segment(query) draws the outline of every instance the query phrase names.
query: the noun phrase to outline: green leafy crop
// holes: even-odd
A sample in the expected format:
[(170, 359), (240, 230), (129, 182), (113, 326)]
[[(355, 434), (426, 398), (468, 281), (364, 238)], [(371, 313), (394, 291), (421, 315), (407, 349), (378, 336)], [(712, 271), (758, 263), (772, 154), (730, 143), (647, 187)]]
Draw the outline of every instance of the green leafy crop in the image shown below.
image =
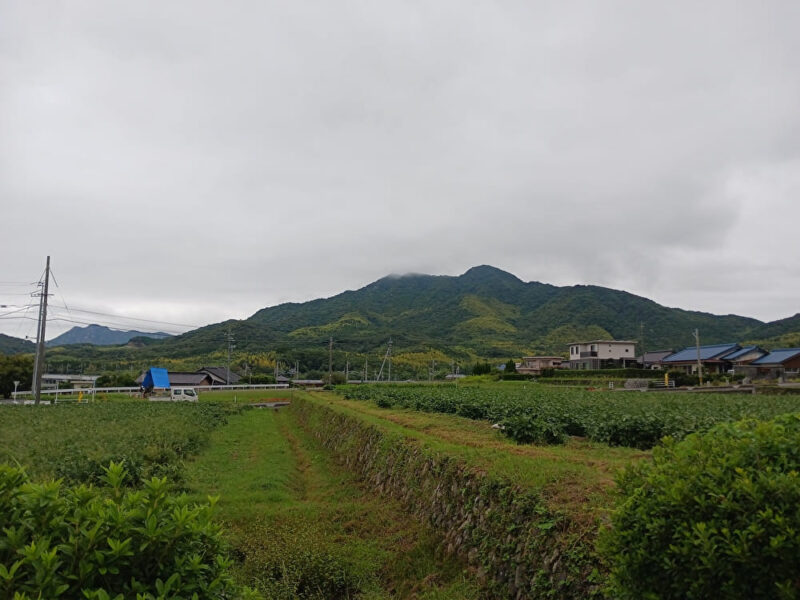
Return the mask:
[(631, 600), (752, 599), (794, 599), (800, 597), (800, 415), (784, 415), (768, 423), (749, 420), (716, 426), (707, 433), (692, 435), (680, 443), (669, 440), (654, 450), (653, 462), (640, 462), (628, 468), (618, 481), (623, 501), (613, 518), (613, 528), (606, 532), (601, 547), (612, 568), (612, 597)]
[(191, 504), (184, 495), (173, 495), (165, 478), (151, 478), (138, 492), (125, 488), (127, 473), (122, 464), (111, 463), (104, 471), (102, 488), (83, 485), (71, 488), (59, 481), (32, 484), (22, 469), (0, 464), (0, 598), (20, 600), (31, 598), (85, 598), (92, 600), (135, 598), (139, 600), (232, 598), (234, 590), (219, 528), (211, 519), (212, 504)]

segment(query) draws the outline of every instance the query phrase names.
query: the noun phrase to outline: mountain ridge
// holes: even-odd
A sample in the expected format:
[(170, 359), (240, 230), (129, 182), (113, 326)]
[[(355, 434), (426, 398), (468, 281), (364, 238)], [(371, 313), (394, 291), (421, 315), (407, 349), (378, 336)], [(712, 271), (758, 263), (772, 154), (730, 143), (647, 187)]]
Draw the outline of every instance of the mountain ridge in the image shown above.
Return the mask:
[(113, 329), (103, 325), (91, 324), (84, 327), (76, 326), (45, 343), (49, 347), (77, 344), (89, 344), (103, 346), (125, 344), (135, 337), (142, 337), (160, 339), (172, 337), (168, 334), (163, 332), (151, 333), (134, 330), (123, 330)]
[(770, 340), (791, 343), (800, 337), (800, 314), (768, 323), (738, 315), (720, 315), (663, 306), (645, 297), (596, 285), (557, 286), (536, 281), (526, 282), (498, 268), (482, 264), (456, 276), (419, 274), (389, 275), (356, 289), (305, 302), (288, 302), (260, 309), (247, 318), (212, 324), (170, 338), (117, 347), (95, 348), (84, 346), (69, 352), (100, 360), (144, 360), (223, 355), (229, 331), (236, 339), (237, 353), (275, 352), (283, 356), (315, 356), (320, 362), (332, 337), (337, 351), (361, 354), (383, 353), (390, 338), (397, 351), (419, 353), (436, 351), (463, 359), (512, 357), (538, 353), (565, 354), (568, 343), (587, 338), (643, 339), (646, 349), (679, 349), (695, 343), (691, 332), (699, 328), (703, 344)]

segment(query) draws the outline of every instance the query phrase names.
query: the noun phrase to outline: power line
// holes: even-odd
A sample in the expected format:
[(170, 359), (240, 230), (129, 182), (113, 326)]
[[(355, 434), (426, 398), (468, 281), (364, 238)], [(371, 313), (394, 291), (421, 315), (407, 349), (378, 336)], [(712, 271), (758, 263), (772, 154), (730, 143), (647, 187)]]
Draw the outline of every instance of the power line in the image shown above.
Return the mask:
[(160, 324), (171, 325), (179, 327), (185, 327), (194, 329), (197, 328), (202, 327), (202, 325), (198, 325), (160, 321), (156, 320), (132, 317), (128, 317), (123, 315), (108, 313), (79, 308), (73, 306), (72, 311), (77, 312), (124, 319), (145, 322)]

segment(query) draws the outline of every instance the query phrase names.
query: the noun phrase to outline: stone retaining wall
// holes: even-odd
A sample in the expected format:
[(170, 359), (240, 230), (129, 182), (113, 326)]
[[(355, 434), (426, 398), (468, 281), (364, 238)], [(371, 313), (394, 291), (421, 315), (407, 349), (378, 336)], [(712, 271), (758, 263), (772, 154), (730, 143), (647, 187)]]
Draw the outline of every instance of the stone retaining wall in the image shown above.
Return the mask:
[(381, 494), (398, 499), (410, 512), (428, 524), (443, 537), (443, 550), (465, 557), (487, 587), (487, 594), (496, 598), (550, 598), (567, 599), (600, 596), (601, 569), (592, 552), (593, 531), (581, 530), (565, 516), (551, 512), (539, 496), (519, 489), (509, 482), (488, 474), (475, 472), (461, 461), (431, 450), (409, 437), (384, 431), (355, 417), (344, 414), (317, 401), (296, 398), (290, 407), (303, 427), (318, 439), (340, 461)]

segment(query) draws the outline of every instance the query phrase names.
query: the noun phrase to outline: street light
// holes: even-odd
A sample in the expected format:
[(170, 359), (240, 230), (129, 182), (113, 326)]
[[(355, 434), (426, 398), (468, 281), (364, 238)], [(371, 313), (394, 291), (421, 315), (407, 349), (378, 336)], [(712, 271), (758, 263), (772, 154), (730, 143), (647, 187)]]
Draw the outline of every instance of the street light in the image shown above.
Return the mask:
[(14, 383), (14, 402), (16, 402), (17, 398), (17, 388), (20, 382), (20, 381), (15, 380), (13, 383)]

